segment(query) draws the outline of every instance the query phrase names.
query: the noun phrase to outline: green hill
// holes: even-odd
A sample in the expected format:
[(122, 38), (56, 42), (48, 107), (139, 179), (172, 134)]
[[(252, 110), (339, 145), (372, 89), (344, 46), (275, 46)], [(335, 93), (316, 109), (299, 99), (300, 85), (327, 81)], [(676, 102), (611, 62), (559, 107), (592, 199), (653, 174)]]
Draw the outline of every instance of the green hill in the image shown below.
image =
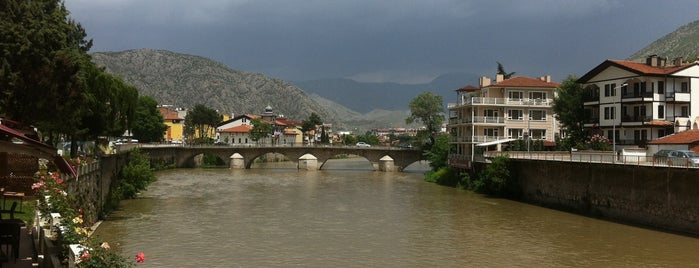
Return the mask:
[(670, 60), (680, 57), (684, 58), (684, 60), (695, 61), (699, 55), (699, 20), (685, 25), (657, 40), (632, 55), (628, 60), (639, 61), (644, 60), (646, 56), (654, 54), (659, 56), (668, 58)]

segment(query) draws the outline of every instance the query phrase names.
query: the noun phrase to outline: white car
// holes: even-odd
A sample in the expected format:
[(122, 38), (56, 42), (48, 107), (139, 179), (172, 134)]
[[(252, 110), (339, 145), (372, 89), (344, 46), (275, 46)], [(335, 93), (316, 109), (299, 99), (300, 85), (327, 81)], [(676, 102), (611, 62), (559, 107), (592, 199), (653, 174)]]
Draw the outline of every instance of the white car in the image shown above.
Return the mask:
[(355, 145), (358, 147), (371, 147), (371, 145), (364, 142), (359, 142)]

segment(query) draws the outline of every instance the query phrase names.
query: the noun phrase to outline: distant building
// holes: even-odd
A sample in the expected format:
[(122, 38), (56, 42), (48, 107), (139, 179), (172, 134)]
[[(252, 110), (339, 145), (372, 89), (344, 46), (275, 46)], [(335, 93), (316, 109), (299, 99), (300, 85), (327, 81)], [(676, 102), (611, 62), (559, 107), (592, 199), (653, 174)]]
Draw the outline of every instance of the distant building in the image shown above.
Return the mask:
[(503, 75), (498, 74), (493, 83), (490, 78), (484, 77), (480, 78), (479, 87), (467, 86), (456, 90), (457, 94), (457, 103), (448, 103), (449, 121), (446, 127), (452, 136), (449, 142), (456, 150), (449, 155), (450, 165), (465, 168), (470, 168), (470, 164), (478, 147), (485, 149), (492, 147), (499, 150), (502, 144), (519, 139), (523, 139), (529, 142), (533, 140), (541, 140), (550, 145), (555, 144), (555, 137), (560, 135), (561, 131), (559, 122), (554, 118), (552, 106), (559, 83), (552, 82), (550, 76), (546, 76), (538, 78), (522, 77), (516, 77), (505, 79)]
[(169, 142), (176, 141), (183, 141), (184, 123), (184, 118), (186, 115), (186, 110), (180, 109), (174, 109), (170, 106), (166, 105), (158, 106), (160, 112), (163, 117), (165, 125), (167, 125), (167, 129), (164, 136), (164, 140)]
[(254, 143), (250, 138), (249, 133), (253, 128), (252, 121), (255, 119), (260, 119), (272, 125), (272, 132), (267, 138), (255, 143), (287, 145), (302, 144), (302, 134), (299, 127), (301, 123), (297, 121), (287, 119), (282, 115), (278, 115), (274, 113), (272, 107), (267, 106), (262, 114), (243, 114), (222, 122), (216, 128), (218, 141), (233, 144), (245, 144)]
[(617, 60), (606, 60), (577, 80), (584, 86), (585, 93), (584, 106), (588, 118), (584, 125), (586, 129), (603, 133), (608, 139), (613, 141), (617, 148), (645, 146), (649, 140), (657, 139), (672, 133), (692, 129), (698, 129), (699, 103), (699, 62), (686, 63), (679, 57), (669, 64), (666, 59), (651, 54), (644, 62)]

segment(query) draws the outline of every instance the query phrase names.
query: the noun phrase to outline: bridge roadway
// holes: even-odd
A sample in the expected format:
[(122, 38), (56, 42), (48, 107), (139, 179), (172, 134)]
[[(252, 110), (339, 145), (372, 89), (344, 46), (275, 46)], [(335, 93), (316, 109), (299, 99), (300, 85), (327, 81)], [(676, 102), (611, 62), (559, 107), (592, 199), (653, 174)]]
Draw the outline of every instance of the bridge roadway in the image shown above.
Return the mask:
[(277, 153), (285, 156), (298, 165), (301, 157), (307, 154), (315, 156), (320, 170), (326, 161), (338, 155), (356, 155), (365, 158), (371, 162), (375, 170), (378, 170), (380, 160), (386, 156), (392, 157), (395, 170), (399, 171), (413, 163), (425, 159), (420, 149), (408, 149), (389, 147), (365, 147), (343, 146), (233, 146), (193, 146), (141, 145), (141, 150), (149, 155), (150, 160), (167, 164), (173, 164), (177, 167), (195, 167), (194, 157), (205, 153), (215, 155), (220, 158), (230, 167), (232, 158), (235, 154), (242, 156), (245, 169), (249, 169), (255, 159), (268, 153)]

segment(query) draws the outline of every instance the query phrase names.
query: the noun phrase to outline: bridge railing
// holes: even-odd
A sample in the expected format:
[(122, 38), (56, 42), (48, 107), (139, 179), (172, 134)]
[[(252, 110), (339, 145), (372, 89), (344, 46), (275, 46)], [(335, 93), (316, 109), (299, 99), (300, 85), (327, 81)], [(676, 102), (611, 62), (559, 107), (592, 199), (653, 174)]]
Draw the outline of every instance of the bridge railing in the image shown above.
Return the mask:
[[(230, 144), (226, 145), (204, 144), (148, 144), (144, 143), (139, 145), (136, 147), (151, 148), (185, 147), (188, 148), (344, 148), (365, 149), (372, 150), (370, 149), (385, 150), (420, 150), (416, 147), (406, 148), (394, 146), (390, 146), (374, 145), (370, 147), (361, 147), (353, 145), (340, 145), (318, 144), (279, 144)], [(121, 151), (125, 149), (131, 149), (134, 147), (123, 147)]]

